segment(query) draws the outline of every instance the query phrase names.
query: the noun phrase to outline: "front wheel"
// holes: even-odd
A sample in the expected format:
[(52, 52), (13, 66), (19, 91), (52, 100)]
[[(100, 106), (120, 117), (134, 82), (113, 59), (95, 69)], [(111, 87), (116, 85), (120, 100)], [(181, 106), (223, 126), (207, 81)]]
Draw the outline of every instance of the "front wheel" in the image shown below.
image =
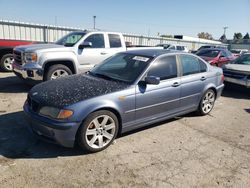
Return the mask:
[(215, 100), (216, 98), (215, 93), (212, 89), (208, 89), (203, 96), (201, 100), (199, 105), (198, 112), (201, 115), (208, 115), (206, 114), (210, 113), (214, 106)]
[(111, 144), (116, 137), (118, 132), (118, 127), (119, 127), (117, 118), (112, 112), (105, 110), (101, 110), (92, 113), (86, 118), (84, 122), (80, 128), (78, 132), (77, 138), (78, 144), (83, 150), (86, 150), (90, 152), (98, 152), (105, 149), (106, 148)]
[(3, 56), (2, 57), (0, 62), (0, 66), (1, 70), (5, 71), (6, 72), (11, 72), (12, 70), (13, 56), (12, 54), (7, 54)]
[(55, 64), (57, 65), (53, 65), (49, 67), (44, 79), (45, 81), (50, 80), (52, 80), (67, 76), (72, 74), (72, 72), (67, 66), (60, 64)]

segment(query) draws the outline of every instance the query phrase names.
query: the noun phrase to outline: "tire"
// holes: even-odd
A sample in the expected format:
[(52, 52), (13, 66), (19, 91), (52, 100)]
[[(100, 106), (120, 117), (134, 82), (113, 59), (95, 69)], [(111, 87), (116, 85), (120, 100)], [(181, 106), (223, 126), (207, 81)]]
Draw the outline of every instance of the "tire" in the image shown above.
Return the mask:
[(198, 111), (197, 111), (199, 115), (205, 115), (209, 114), (212, 110), (213, 109), (216, 97), (215, 93), (212, 89), (208, 89), (203, 96), (200, 102), (198, 109)]
[(77, 138), (77, 142), (81, 149), (92, 153), (101, 151), (108, 147), (113, 142), (117, 135), (119, 126), (118, 120), (116, 116), (112, 112), (105, 110), (101, 110), (92, 113), (87, 117), (81, 126), (78, 131)]
[(12, 54), (4, 54), (6, 55), (2, 56), (0, 63), (0, 69), (5, 72), (12, 72), (12, 68), (13, 56)]
[(72, 71), (66, 66), (61, 64), (58, 64), (50, 66), (45, 74), (44, 81), (52, 80), (67, 76), (72, 74)]

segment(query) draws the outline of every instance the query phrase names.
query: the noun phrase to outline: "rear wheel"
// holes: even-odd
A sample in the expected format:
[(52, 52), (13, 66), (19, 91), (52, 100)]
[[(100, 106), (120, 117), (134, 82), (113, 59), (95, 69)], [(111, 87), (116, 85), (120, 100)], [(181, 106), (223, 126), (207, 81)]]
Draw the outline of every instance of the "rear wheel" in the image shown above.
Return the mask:
[(53, 65), (49, 67), (44, 79), (45, 81), (50, 80), (52, 80), (67, 76), (72, 74), (72, 72), (67, 66), (60, 64), (56, 64), (58, 65)]
[(11, 54), (7, 54), (5, 55), (1, 58), (0, 65), (1, 70), (5, 71), (6, 72), (11, 72), (12, 70), (13, 55)]
[(116, 137), (118, 132), (118, 120), (117, 118), (112, 112), (104, 110), (100, 110), (92, 113), (88, 116), (80, 128), (78, 132), (77, 138), (78, 144), (83, 150), (86, 150), (90, 152), (97, 152), (103, 150), (109, 146), (113, 141)]
[(198, 113), (201, 115), (208, 115), (206, 114), (210, 113), (214, 106), (216, 95), (215, 97), (215, 93), (212, 89), (208, 89), (203, 96), (200, 102), (199, 108), (198, 109)]

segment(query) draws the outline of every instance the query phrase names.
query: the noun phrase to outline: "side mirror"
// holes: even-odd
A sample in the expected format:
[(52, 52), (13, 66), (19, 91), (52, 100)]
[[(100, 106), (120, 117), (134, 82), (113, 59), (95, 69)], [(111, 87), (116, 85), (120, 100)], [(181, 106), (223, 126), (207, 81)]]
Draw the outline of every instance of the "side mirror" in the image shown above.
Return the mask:
[(221, 59), (226, 58), (222, 55), (218, 58)]
[(160, 78), (159, 77), (151, 76), (147, 76), (145, 79), (146, 84), (158, 85), (160, 82)]
[(85, 41), (77, 47), (80, 49), (88, 48), (92, 47), (92, 43), (90, 42), (85, 42)]

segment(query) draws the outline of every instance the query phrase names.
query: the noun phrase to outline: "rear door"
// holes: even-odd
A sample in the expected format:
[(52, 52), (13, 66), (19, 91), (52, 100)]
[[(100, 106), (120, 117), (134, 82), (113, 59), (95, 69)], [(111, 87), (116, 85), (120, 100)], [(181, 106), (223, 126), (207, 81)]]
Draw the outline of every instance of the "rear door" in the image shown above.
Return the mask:
[(146, 76), (153, 76), (160, 77), (161, 81), (160, 81), (159, 85), (151, 85), (147, 84), (147, 85), (139, 83), (136, 89), (136, 118), (138, 123), (142, 123), (166, 116), (177, 112), (180, 105), (179, 101), (180, 93), (180, 79), (178, 76), (178, 72), (175, 54), (170, 56), (166, 56), (155, 61), (151, 66)]
[(207, 69), (207, 65), (202, 61), (198, 58), (192, 55), (184, 54), (180, 55), (179, 56), (180, 66), (182, 70), (181, 85), (180, 90), (181, 88), (180, 99), (180, 108), (183, 110), (188, 110), (195, 109), (199, 104), (205, 85), (205, 81), (207, 78), (207, 72), (206, 74)]

